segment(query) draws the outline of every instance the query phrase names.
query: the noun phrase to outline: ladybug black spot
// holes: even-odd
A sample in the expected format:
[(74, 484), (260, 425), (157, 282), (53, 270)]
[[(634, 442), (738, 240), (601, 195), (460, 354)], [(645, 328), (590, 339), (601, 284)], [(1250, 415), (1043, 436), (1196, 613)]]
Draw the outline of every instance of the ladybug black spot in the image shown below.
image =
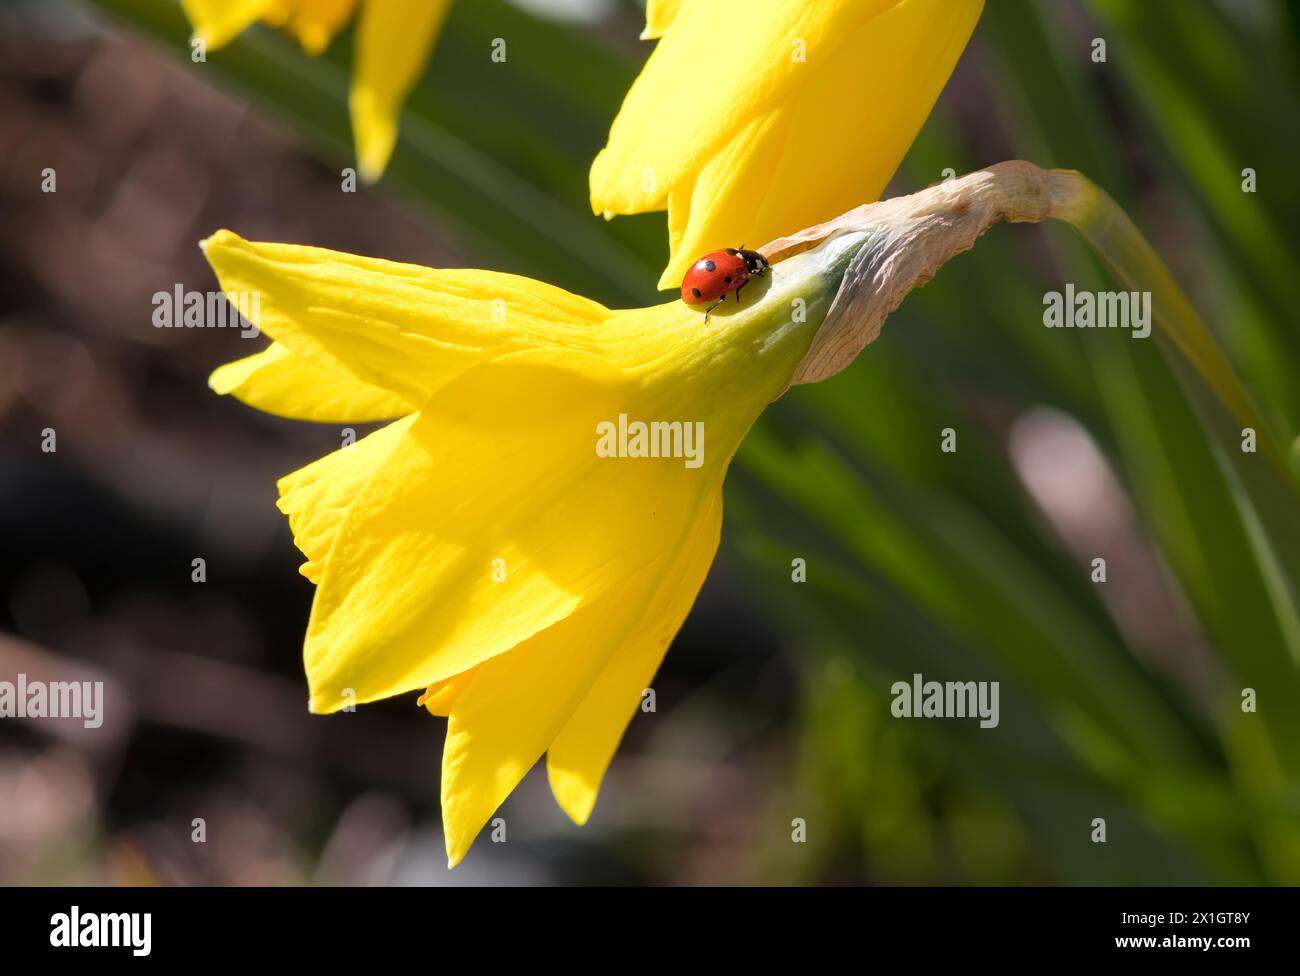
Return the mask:
[(697, 288), (692, 288), (692, 295), (697, 299), (701, 298), (701, 291)]
[(704, 262), (704, 270), (711, 272), (716, 271), (716, 265), (714, 261), (710, 260)]
[(732, 276), (726, 276), (724, 280), (727, 284), (733, 283), (732, 282)]

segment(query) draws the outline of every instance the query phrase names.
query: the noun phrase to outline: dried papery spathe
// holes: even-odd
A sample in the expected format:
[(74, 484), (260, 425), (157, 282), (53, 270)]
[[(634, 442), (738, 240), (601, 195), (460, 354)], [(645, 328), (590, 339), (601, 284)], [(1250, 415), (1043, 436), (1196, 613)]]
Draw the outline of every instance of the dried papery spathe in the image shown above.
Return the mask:
[(972, 247), (980, 235), (999, 222), (1040, 222), (1049, 218), (1071, 220), (1087, 197), (1087, 181), (1072, 171), (1045, 171), (1024, 161), (1010, 161), (939, 183), (919, 192), (858, 207), (835, 219), (773, 241), (760, 249), (774, 264), (841, 235), (861, 235), (861, 241), (809, 351), (790, 382), (795, 385), (819, 382), (845, 369), (865, 347), (879, 336), (885, 321), (910, 292), (928, 282), (945, 262)]

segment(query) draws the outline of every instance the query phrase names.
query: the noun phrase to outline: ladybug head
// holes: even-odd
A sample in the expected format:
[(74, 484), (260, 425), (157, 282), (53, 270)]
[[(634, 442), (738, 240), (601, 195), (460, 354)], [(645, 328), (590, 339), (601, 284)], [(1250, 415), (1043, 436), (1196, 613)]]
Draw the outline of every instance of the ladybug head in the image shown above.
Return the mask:
[(770, 266), (766, 258), (759, 252), (742, 248), (738, 249), (729, 249), (729, 253), (737, 254), (745, 261), (748, 271), (751, 275), (764, 273)]

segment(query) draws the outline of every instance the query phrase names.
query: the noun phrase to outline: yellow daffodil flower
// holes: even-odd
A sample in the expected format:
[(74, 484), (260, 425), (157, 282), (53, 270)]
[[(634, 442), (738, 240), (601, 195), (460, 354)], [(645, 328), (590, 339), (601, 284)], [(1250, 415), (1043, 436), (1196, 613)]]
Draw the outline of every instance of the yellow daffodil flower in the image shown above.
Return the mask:
[(793, 384), (822, 381), (848, 366), (907, 294), (999, 220), (1076, 219), (1096, 194), (1076, 175), (1009, 162), (905, 197), (866, 206), (763, 247), (772, 269), (705, 321), (700, 309), (678, 302), (617, 311), (534, 280), (482, 270), (437, 270), (302, 246), (250, 242), (223, 230), (202, 244), (225, 293), (257, 297), (256, 325), (274, 341), (266, 350), (215, 370), (210, 385), (263, 411), (306, 420), (345, 423), (393, 420), (379, 430), (279, 480), (279, 501), (317, 589), (303, 649), (312, 711), (322, 713), (417, 690), (430, 713), (449, 718), (442, 774), (444, 832), (450, 864), (457, 864), (487, 820), (543, 753), (557, 803), (580, 825), (590, 816), (606, 766), (705, 578), (719, 541), (723, 480), (734, 453), (763, 408)]
[(360, 175), (365, 182), (374, 182), (383, 174), (395, 146), (401, 106), (422, 72), (451, 4), (451, 0), (180, 0), (197, 36), (212, 50), (221, 47), (258, 20), (283, 28), (298, 40), (306, 53), (314, 56), (323, 52), (337, 32), (349, 22), (359, 3), (349, 104)]
[(441, 797), (449, 859), (456, 864), (490, 816), (543, 753), (558, 804), (579, 824), (588, 819), (606, 765), (706, 576), (719, 540), (723, 479), (734, 452), (761, 410), (787, 386), (835, 292), (838, 277), (807, 254), (790, 259), (777, 276), (750, 283), (740, 309), (730, 302), (705, 325), (702, 312), (679, 303), (616, 312), (538, 281), (479, 270), (434, 270), (301, 246), (250, 242), (222, 230), (203, 245), (226, 293), (259, 294), (259, 328), (275, 340), (267, 350), (215, 370), (210, 385), (264, 411), (313, 421), (360, 422), (396, 417), (394, 422), (279, 481), (280, 503), (306, 561), (301, 571), (317, 585), (304, 651), (312, 711), (322, 713), (419, 689), (429, 711), (449, 718)]
[(671, 256), (658, 287), (677, 288), (693, 259), (718, 248), (771, 239), (788, 230), (826, 220), (882, 192), (932, 108), (966, 44), (982, 11), (983, 0), (755, 0), (739, 5), (709, 0), (648, 0), (645, 37), (659, 40), (612, 125), (608, 143), (593, 163), (590, 179), (592, 209), (607, 216), (667, 210)]

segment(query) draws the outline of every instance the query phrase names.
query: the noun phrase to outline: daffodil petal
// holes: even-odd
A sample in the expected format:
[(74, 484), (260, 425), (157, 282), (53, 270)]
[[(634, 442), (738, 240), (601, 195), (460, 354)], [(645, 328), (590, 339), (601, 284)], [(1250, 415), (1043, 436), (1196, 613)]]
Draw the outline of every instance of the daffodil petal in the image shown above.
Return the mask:
[(592, 686), (547, 751), (548, 779), (557, 802), (576, 824), (585, 824), (594, 806), (604, 774), (627, 727), (671, 643), (690, 610), (713, 562), (720, 538), (722, 506), (720, 493), (710, 504), (676, 556), (672, 567), (663, 577), (625, 641), (610, 658)]
[(682, 5), (687, 0), (647, 0), (646, 9), (646, 26), (640, 38), (644, 40), (658, 39), (665, 34), (679, 12)]
[(314, 583), (319, 583), (341, 524), (354, 501), (380, 468), (388, 462), (390, 456), (415, 421), (414, 414), (370, 434), (355, 443), (340, 449), (280, 479), (277, 486), (280, 495), (277, 505), (288, 517), (295, 544), (308, 559), (299, 571)]
[[(607, 745), (612, 750), (628, 719), (623, 696), (629, 677), (641, 676), (646, 654), (633, 655), (636, 661), (615, 663), (610, 681), (603, 680), (613, 660), (629, 647), (656, 646), (653, 670), (697, 593), (718, 544), (719, 488), (701, 500), (688, 519), (660, 540), (659, 555), (618, 588), (502, 655), (477, 666), (473, 679), (452, 705), (442, 757), (442, 823), (450, 866), (455, 867), (489, 818), (547, 749), (555, 749), (556, 737), (569, 736), (559, 750), (577, 762), (571, 768), (560, 759), (558, 800), (575, 820), (584, 819), (595, 801), (594, 789), (609, 758), (599, 759)], [(578, 746), (574, 737), (587, 731), (603, 738), (591, 747)], [(601, 700), (600, 715), (581, 709), (595, 690)], [(619, 701), (609, 710), (622, 718), (603, 715), (611, 692)], [(651, 612), (671, 612), (676, 620), (651, 619)], [(650, 629), (649, 642), (638, 631), (643, 625)], [(689, 567), (689, 578), (676, 574)], [(607, 741), (616, 723), (614, 742)]]
[[(910, 0), (840, 0), (834, 3), (809, 3), (804, 0), (758, 0), (745, 5), (739, 25), (735, 6), (723, 2), (684, 3), (674, 18), (671, 35), (658, 44), (628, 93), (611, 128), (608, 143), (593, 162), (590, 181), (593, 212), (637, 213), (661, 208), (676, 182), (697, 172), (733, 136), (805, 83), (810, 65), (794, 58), (796, 41), (806, 47), (809, 63), (824, 63), (837, 58), (846, 28), (871, 19), (890, 5)], [(706, 66), (726, 66), (723, 70), (704, 71)]]
[(770, 239), (757, 231), (755, 213), (760, 207), (738, 208), (734, 204), (739, 183), (747, 182), (749, 192), (755, 183), (763, 184), (757, 200), (769, 195), (762, 177), (778, 166), (787, 143), (782, 137), (787, 128), (788, 111), (781, 109), (754, 119), (710, 160), (696, 178), (684, 181), (675, 187), (668, 200), (670, 247), (670, 258), (658, 284), (659, 289), (678, 289), (689, 266), (702, 254), (725, 247), (752, 246), (755, 240), (764, 241)]
[(313, 711), (335, 711), (352, 695), (361, 703), (425, 687), (463, 672), (511, 648), (624, 583), (660, 553), (720, 477), (720, 466), (687, 469), (680, 458), (610, 459), (596, 456), (597, 425), (628, 409), (629, 390), (622, 374), (600, 359), (567, 350), (537, 349), (501, 357), (474, 369), (436, 393), (378, 471), (357, 494), (337, 530), (313, 605), (304, 651)]
[(467, 688), (479, 671), (478, 666), (467, 671), (429, 686), (417, 702), (435, 716), (447, 717), (459, 696)]
[(202, 244), (225, 292), (258, 296), (258, 327), (296, 355), (330, 374), (349, 376), (363, 384), (389, 391), (416, 409), (443, 384), (475, 364), (510, 351), (542, 346), (596, 349), (607, 312), (601, 305), (527, 278), (478, 270), (437, 270), (304, 246), (249, 242), (228, 231), (219, 231)]
[(395, 418), (412, 412), (411, 404), (387, 390), (361, 382), (348, 373), (327, 371), (293, 354), (281, 343), (274, 342), (263, 351), (217, 368), (209, 377), (209, 385), (217, 394), (234, 396), (242, 402), (266, 413), (287, 418), (326, 423), (362, 423)]
[(356, 34), (350, 106), (359, 173), (365, 182), (374, 182), (382, 175), (394, 149), (402, 104), (422, 73), (451, 4), (451, 0), (384, 0), (365, 4), (360, 16)]
[(181, 6), (194, 29), (195, 36), (201, 39), (211, 49), (219, 49), (267, 14), (277, 0), (181, 0)]
[[(717, 43), (721, 20), (730, 15), (725, 4), (696, 3), (685, 5), (637, 80), (611, 130), (609, 143), (592, 166), (592, 205), (597, 212), (634, 213), (669, 207), (671, 258), (659, 286), (675, 289), (692, 261), (709, 250), (769, 239), (826, 219), (880, 194), (925, 120), (967, 42), (982, 9), (982, 0), (846, 0), (840, 3), (806, 4), (799, 0), (770, 0), (747, 8), (747, 28), (736, 41)], [(710, 87), (708, 111), (687, 88), (699, 77), (689, 66), (715, 62), (729, 65)], [(796, 43), (807, 59), (793, 57)]]
[(357, 0), (294, 0), (284, 28), (297, 38), (303, 49), (309, 55), (315, 56), (324, 52), (333, 38), (346, 24), (352, 16)]
[[(848, 36), (846, 48), (860, 53), (858, 58), (836, 58), (816, 67), (802, 91), (772, 115), (770, 125), (749, 131), (724, 149), (699, 173), (692, 194), (688, 229), (672, 257), (659, 287), (676, 287), (696, 256), (738, 238), (766, 241), (787, 232), (783, 229), (827, 220), (860, 203), (878, 198), (933, 108), (978, 19), (981, 3), (946, 0), (911, 0), (893, 5)], [(909, 78), (907, 90), (878, 99), (850, 125), (844, 124), (843, 93), (850, 90), (883, 91), (900, 78)], [(767, 192), (772, 185), (787, 188), (779, 193)]]
[(480, 665), (471, 686), (459, 696), (451, 710), (442, 763), (442, 818), (449, 865), (454, 867), (463, 857), (481, 828), (548, 747), (600, 671), (609, 648), (617, 644), (632, 622), (627, 599), (611, 596), (562, 619), (509, 652)]

